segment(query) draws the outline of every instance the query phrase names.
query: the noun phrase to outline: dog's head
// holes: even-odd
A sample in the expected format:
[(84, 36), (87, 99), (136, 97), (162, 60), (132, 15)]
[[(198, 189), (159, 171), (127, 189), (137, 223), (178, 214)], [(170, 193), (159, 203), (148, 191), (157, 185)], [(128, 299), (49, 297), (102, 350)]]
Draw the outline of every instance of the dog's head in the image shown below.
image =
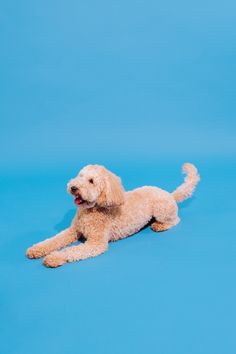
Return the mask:
[(95, 206), (108, 208), (109, 207), (116, 207), (122, 205), (124, 202), (124, 190), (122, 186), (120, 178), (115, 175), (102, 166), (96, 165), (89, 165), (84, 167), (75, 178), (71, 179), (67, 185), (67, 191), (75, 198), (74, 201), (76, 205), (80, 205), (84, 208), (91, 208)]

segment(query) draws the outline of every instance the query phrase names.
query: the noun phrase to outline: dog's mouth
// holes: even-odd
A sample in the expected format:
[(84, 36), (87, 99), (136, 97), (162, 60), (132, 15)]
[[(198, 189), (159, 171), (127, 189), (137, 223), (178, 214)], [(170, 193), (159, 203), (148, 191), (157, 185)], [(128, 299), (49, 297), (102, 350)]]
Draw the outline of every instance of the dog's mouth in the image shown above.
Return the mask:
[(77, 206), (86, 202), (80, 195), (76, 195), (74, 201), (74, 202)]

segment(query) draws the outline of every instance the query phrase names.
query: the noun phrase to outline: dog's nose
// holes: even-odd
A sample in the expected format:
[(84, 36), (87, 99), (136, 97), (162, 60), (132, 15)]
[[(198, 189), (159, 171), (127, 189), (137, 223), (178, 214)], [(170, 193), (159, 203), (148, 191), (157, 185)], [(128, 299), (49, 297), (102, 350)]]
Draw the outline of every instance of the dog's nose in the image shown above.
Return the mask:
[(74, 193), (75, 193), (79, 190), (78, 189), (76, 186), (72, 186), (71, 188), (71, 192)]

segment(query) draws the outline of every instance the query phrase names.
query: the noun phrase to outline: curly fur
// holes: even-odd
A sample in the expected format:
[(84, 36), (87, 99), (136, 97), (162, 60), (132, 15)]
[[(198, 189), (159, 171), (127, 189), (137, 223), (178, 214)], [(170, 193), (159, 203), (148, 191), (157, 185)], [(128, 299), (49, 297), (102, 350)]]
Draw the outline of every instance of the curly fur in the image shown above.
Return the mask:
[[(34, 245), (28, 249), (26, 254), (30, 258), (39, 258), (45, 256), (43, 264), (49, 267), (57, 267), (67, 262), (79, 261), (90, 257), (94, 257), (106, 251), (108, 247), (109, 242), (124, 238), (137, 232), (150, 222), (152, 230), (156, 232), (164, 231), (178, 224), (180, 220), (178, 216), (178, 208), (177, 203), (191, 196), (200, 178), (194, 165), (188, 163), (183, 166), (183, 170), (186, 174), (184, 183), (180, 186), (172, 193), (170, 193), (157, 187), (145, 186), (131, 191), (125, 192), (122, 186), (120, 178), (115, 175), (102, 166), (96, 165), (89, 165), (83, 168), (78, 175), (67, 184), (67, 191), (73, 195), (71, 187), (76, 187), (76, 194), (73, 196), (79, 195), (83, 202), (78, 209), (70, 227), (53, 237)], [(75, 246), (64, 248), (66, 246), (78, 240), (81, 236), (85, 237), (86, 242)]]

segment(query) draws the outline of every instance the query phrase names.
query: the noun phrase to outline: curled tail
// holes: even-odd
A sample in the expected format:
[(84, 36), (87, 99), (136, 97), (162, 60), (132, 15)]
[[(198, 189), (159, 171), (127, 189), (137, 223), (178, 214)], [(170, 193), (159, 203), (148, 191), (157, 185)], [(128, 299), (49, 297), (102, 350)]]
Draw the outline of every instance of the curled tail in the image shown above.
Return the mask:
[(200, 177), (198, 173), (197, 169), (193, 164), (189, 163), (185, 163), (183, 166), (183, 172), (187, 174), (184, 180), (184, 183), (179, 186), (172, 194), (176, 202), (181, 202), (186, 199), (190, 197), (194, 191), (196, 187), (196, 186), (200, 180)]

